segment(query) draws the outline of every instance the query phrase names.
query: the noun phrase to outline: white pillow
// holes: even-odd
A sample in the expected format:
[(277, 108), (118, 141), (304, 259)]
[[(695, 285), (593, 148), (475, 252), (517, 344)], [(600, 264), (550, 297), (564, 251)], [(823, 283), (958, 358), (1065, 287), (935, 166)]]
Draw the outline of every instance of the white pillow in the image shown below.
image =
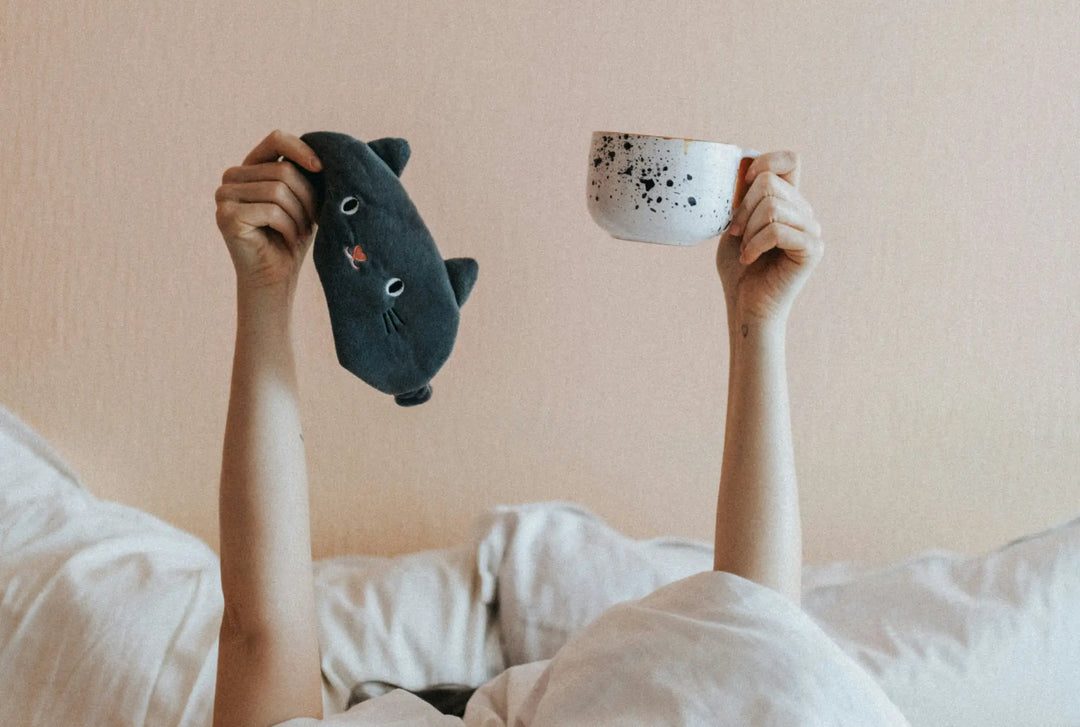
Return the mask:
[(497, 626), (491, 613), (493, 593), (485, 594), (477, 569), (477, 544), (471, 543), (459, 547), (392, 558), (345, 556), (317, 562), (315, 586), (324, 682), (332, 706), (327, 713), (345, 710), (351, 691), (361, 682), (369, 680), (385, 681), (413, 690), (446, 682), (478, 686), (504, 670)]
[(9, 413), (0, 408), (0, 715), (0, 724), (24, 727), (67, 725), (187, 725), (202, 727), (209, 723), (216, 663), (216, 639), (222, 610), (216, 555), (199, 540), (135, 509), (98, 500), (79, 486), (63, 462), (41, 439)]
[(1049, 530), (1011, 543), (987, 555), (971, 558), (949, 553), (934, 553), (860, 574), (847, 581), (810, 590), (804, 595), (803, 606), (846, 652), (873, 676), (915, 727), (1019, 727), (1074, 727), (1080, 724), (1080, 518)]
[(632, 539), (620, 533), (583, 508), (565, 503), (539, 503), (516, 506), (496, 506), (478, 520), (474, 529), (480, 542), (479, 551), (481, 578), (496, 574), (486, 587), (496, 590), (503, 651), (508, 666), (551, 658), (564, 643), (613, 604), (645, 596), (665, 584), (712, 568), (712, 549), (701, 543), (680, 538)]

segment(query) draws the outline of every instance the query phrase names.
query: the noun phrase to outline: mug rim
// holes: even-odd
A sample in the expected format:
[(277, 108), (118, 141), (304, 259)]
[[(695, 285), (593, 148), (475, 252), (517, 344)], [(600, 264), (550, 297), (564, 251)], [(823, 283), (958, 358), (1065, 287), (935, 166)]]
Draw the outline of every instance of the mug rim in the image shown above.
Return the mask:
[(738, 144), (720, 141), (689, 138), (685, 137), (648, 134), (620, 131), (594, 131), (592, 135), (594, 138), (598, 135), (625, 136), (640, 138), (655, 139), (674, 141), (681, 141), (685, 143), (692, 142), (736, 147), (741, 149)]

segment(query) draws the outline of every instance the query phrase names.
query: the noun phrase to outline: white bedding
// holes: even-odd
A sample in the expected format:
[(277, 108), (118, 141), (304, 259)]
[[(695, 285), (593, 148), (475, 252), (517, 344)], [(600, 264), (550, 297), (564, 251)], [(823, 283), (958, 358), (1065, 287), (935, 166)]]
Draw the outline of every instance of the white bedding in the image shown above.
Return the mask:
[[(730, 574), (704, 572), (665, 586), (646, 597), (611, 607), (564, 645), (551, 660), (517, 667), (482, 687), (470, 702), (463, 722), (467, 727), (614, 727), (620, 725), (782, 726), (799, 727), (842, 724), (904, 727), (908, 724), (871, 677), (853, 662), (804, 612), (775, 592)], [(444, 718), (415, 697), (399, 692), (373, 700), (320, 724), (374, 727), (395, 724), (462, 724), (461, 720)], [(279, 727), (315, 727), (320, 721), (296, 718)]]
[(615, 605), (567, 642), (540, 673), (534, 686), (517, 695), (497, 682), (484, 688), (470, 703), (465, 722), (471, 727), (502, 727), (518, 723), (535, 727), (614, 727), (618, 725), (759, 725), (802, 727), (817, 725), (908, 725), (874, 680), (851, 660), (803, 611), (774, 591), (729, 574), (706, 572), (669, 584), (642, 599)]
[[(623, 642), (631, 632), (651, 657), (664, 651), (654, 632), (638, 629), (641, 605), (606, 610), (709, 567), (712, 556), (703, 544), (680, 540), (635, 541), (622, 536), (580, 508), (557, 504), (495, 508), (479, 519), (468, 542), (457, 548), (394, 559), (342, 557), (316, 563), (317, 600), (322, 642), (326, 714), (341, 712), (353, 684), (374, 678), (416, 688), (439, 682), (491, 683), (470, 703), (470, 722), (511, 725), (519, 715), (538, 725), (564, 709), (583, 716), (598, 704), (597, 689), (612, 687), (601, 668), (585, 668), (592, 653), (615, 659), (623, 652), (600, 649), (607, 628)], [(221, 604), (217, 557), (204, 543), (142, 512), (98, 499), (84, 490), (49, 446), (7, 411), (0, 409), (0, 725), (209, 725)], [(875, 569), (807, 569), (804, 608), (787, 627), (826, 650), (844, 688), (828, 697), (839, 705), (846, 697), (883, 710), (882, 694), (915, 726), (1080, 726), (1080, 521), (1074, 520), (977, 558), (937, 552)], [(701, 689), (663, 671), (702, 658), (695, 670), (725, 675), (715, 696), (734, 710), (749, 691), (734, 687), (742, 673), (714, 655), (732, 646), (696, 652), (682, 645), (665, 659), (632, 659), (620, 668), (678, 696), (654, 702), (690, 709)], [(780, 659), (755, 684), (766, 708), (805, 701), (798, 691), (815, 672), (790, 657), (790, 681), (783, 681), (784, 654), (763, 649)], [(725, 575), (703, 579), (727, 590), (708, 599), (734, 608), (722, 618), (768, 618), (772, 593)], [(345, 719), (378, 709), (428, 709), (399, 692), (355, 708)], [(536, 679), (559, 687), (537, 703)], [(545, 663), (502, 671), (508, 666), (556, 656), (549, 671)], [(854, 724), (819, 716), (791, 724)], [(632, 707), (645, 724), (651, 702)], [(656, 717), (657, 723), (680, 724), (678, 720)]]

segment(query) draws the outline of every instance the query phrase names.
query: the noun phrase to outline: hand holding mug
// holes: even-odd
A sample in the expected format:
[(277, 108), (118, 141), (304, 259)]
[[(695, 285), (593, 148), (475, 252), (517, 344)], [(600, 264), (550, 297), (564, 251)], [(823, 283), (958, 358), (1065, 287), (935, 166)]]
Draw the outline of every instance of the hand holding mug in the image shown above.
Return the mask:
[(747, 168), (744, 179), (748, 187), (742, 202), (735, 211), (731, 224), (720, 240), (717, 252), (717, 268), (725, 291), (729, 312), (742, 320), (785, 320), (796, 296), (823, 255), (824, 248), (821, 238), (821, 228), (810, 205), (798, 190), (800, 170), (798, 156), (789, 150), (759, 155)]

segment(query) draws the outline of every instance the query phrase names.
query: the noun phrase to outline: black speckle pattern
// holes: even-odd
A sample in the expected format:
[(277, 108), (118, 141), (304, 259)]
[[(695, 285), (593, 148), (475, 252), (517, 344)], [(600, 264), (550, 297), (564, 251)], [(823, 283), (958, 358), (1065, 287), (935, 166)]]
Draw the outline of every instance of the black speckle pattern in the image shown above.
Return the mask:
[[(679, 207), (687, 208), (696, 206), (697, 202), (688, 192), (693, 179), (692, 174), (684, 174), (677, 179), (668, 172), (676, 161), (671, 153), (657, 155), (655, 150), (646, 149), (651, 137), (643, 139), (627, 134), (602, 135), (599, 148), (594, 150), (593, 166), (608, 172), (636, 179), (636, 189), (642, 193), (641, 198), (657, 204), (649, 207), (650, 211), (663, 215), (669, 214), (672, 208)], [(667, 205), (660, 204), (663, 200), (659, 197), (652, 199), (647, 196), (658, 183), (671, 189)], [(626, 164), (614, 165), (619, 155), (625, 159)], [(704, 219), (705, 211), (699, 214)]]
[[(703, 230), (700, 240), (721, 233), (730, 222), (731, 201), (734, 195), (735, 171), (731, 175), (730, 186), (726, 181), (718, 185), (714, 170), (737, 169), (741, 155), (739, 148), (728, 145), (671, 138), (618, 134), (597, 133), (592, 139), (589, 202), (606, 199), (605, 207), (621, 209), (621, 215), (652, 216), (655, 229), (663, 231), (677, 226)], [(707, 155), (696, 145), (708, 145)], [(719, 187), (719, 199), (714, 198)]]

